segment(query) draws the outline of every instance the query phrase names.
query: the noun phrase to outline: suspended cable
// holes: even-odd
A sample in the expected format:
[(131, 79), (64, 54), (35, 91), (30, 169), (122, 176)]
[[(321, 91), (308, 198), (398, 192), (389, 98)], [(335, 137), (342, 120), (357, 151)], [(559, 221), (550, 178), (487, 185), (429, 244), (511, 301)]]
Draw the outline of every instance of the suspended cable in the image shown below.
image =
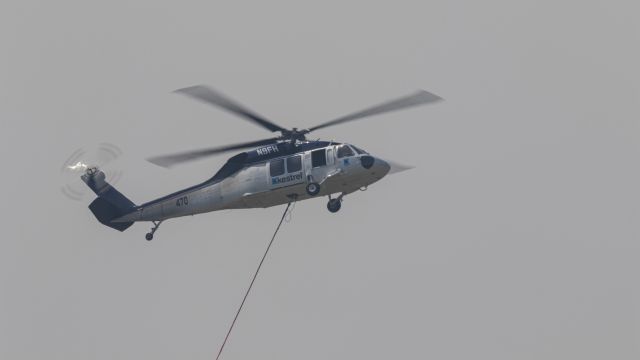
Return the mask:
[(288, 213), (288, 211), (291, 205), (291, 202), (289, 202), (271, 239), (257, 268), (241, 303), (230, 326), (223, 342), (221, 346), (217, 355), (216, 360), (219, 359), (224, 348), (235, 324), (247, 298), (256, 279), (263, 263), (283, 222)]

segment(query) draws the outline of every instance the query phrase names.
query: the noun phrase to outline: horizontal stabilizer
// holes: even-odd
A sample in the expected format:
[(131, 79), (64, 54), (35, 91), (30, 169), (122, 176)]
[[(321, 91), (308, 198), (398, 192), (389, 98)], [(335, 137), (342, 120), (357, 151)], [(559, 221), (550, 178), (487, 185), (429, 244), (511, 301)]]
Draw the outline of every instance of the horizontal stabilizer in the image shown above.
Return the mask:
[(130, 227), (134, 222), (112, 222), (110, 221), (122, 215), (122, 212), (114, 205), (110, 202), (104, 198), (98, 196), (89, 206), (89, 208), (98, 220), (102, 224), (120, 231), (123, 231)]

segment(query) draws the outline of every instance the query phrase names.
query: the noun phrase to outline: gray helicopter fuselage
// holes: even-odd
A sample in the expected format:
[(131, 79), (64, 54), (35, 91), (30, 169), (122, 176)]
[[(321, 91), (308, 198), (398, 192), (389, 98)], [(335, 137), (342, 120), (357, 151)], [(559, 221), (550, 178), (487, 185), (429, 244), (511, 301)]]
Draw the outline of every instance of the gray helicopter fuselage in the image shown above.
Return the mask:
[[(213, 178), (203, 183), (166, 196), (136, 207), (133, 211), (113, 220), (115, 222), (160, 221), (171, 218), (228, 209), (253, 208), (264, 208), (331, 194), (348, 194), (363, 188), (379, 180), (389, 172), (391, 166), (383, 160), (375, 157), (351, 145), (322, 141), (299, 143), (294, 147), (288, 143), (280, 143), (261, 147), (232, 157)], [(306, 186), (311, 182), (320, 184), (320, 192), (312, 196), (306, 192)]]

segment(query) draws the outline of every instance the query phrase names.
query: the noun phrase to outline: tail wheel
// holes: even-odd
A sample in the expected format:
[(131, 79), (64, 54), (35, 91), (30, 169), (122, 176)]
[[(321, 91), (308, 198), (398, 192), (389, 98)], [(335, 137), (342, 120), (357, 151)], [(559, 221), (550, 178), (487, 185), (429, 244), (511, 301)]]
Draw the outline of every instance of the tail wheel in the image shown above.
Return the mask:
[(306, 186), (306, 192), (311, 196), (316, 196), (320, 191), (320, 186), (318, 183), (312, 182)]

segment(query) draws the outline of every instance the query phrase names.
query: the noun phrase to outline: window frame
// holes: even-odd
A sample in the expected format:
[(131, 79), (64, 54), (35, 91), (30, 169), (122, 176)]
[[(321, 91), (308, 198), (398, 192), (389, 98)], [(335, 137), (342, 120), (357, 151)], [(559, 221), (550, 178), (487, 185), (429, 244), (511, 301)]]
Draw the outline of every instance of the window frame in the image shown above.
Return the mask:
[(370, 154), (366, 151), (357, 147), (354, 145), (350, 145), (351, 148), (356, 151), (357, 154), (362, 155), (367, 155)]
[[(320, 149), (312, 150), (311, 153), (311, 167), (314, 168), (322, 167), (327, 165), (327, 159), (326, 148), (322, 148)], [(322, 154), (323, 162), (323, 163), (318, 165), (314, 165), (314, 154)]]
[(331, 146), (327, 148), (326, 153), (327, 153), (326, 155), (327, 165), (333, 165), (335, 162), (335, 148), (332, 146)]
[[(274, 159), (270, 160), (269, 165), (269, 172), (271, 177), (275, 177), (284, 175), (286, 173), (285, 164), (285, 159), (283, 158), (276, 158), (278, 159)], [(273, 165), (278, 162), (281, 164), (281, 173), (277, 174), (273, 173), (274, 166)]]
[[(356, 155), (356, 153), (350, 146), (346, 144), (342, 144), (337, 147), (336, 154), (337, 158), (340, 159), (348, 157), (351, 157)], [(346, 149), (350, 152), (347, 154), (341, 154), (341, 149)]]
[[(287, 173), (298, 172), (302, 171), (302, 156), (299, 154), (298, 154), (287, 157), (285, 162), (286, 164), (286, 171)], [(290, 167), (290, 160), (295, 160), (293, 159), (297, 158), (297, 169), (295, 170), (291, 170)]]

